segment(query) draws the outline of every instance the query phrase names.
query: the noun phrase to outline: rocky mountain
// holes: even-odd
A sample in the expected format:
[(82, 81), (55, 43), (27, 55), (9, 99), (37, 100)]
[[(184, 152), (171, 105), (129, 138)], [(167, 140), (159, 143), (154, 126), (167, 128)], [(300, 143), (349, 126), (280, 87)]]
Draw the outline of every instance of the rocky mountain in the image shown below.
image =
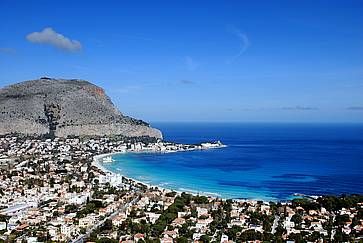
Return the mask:
[(0, 134), (17, 133), (29, 135), (38, 135), (51, 134), (60, 137), (66, 137), (69, 135), (74, 135), (78, 136), (83, 135), (122, 135), (130, 137), (148, 136), (158, 138), (162, 138), (162, 133), (158, 130), (149, 126), (146, 122), (123, 115), (113, 104), (102, 88), (92, 84), (88, 81), (72, 79), (71, 80), (61, 79), (41, 78), (41, 79), (22, 82), (0, 89)]

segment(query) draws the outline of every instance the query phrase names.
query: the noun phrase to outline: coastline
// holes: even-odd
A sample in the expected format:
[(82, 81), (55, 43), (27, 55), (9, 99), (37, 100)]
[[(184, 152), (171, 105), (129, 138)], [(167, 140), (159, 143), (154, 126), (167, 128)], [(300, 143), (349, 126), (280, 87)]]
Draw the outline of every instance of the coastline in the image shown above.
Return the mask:
[(93, 160), (91, 164), (99, 169), (106, 174), (113, 176), (121, 176), (128, 180), (132, 181), (135, 183), (143, 185), (148, 188), (155, 187), (165, 191), (174, 191), (180, 194), (184, 192), (194, 195), (204, 195), (210, 197), (217, 198), (221, 198), (218, 193), (198, 192), (194, 192), (190, 190), (179, 190), (169, 189), (164, 187), (160, 185), (155, 185), (151, 184), (138, 180), (134, 178), (128, 177), (120, 173), (116, 173), (105, 168), (103, 165), (102, 159), (113, 155), (131, 153), (150, 153), (152, 154), (157, 153), (161, 154), (181, 152), (199, 151), (224, 148), (228, 145), (222, 144), (220, 140), (213, 142), (206, 142), (198, 144), (183, 144), (167, 142), (159, 144), (155, 147), (147, 147), (136, 149), (135, 148), (128, 150), (128, 149), (118, 152), (112, 152), (93, 156)]
[[(1, 205), (8, 209), (7, 214), (12, 214), (20, 208), (19, 214), (26, 215), (24, 221), (30, 225), (34, 220), (33, 213), (27, 213), (29, 207), (23, 208), (24, 202), (31, 202), (34, 209), (42, 215), (40, 225), (55, 221), (56, 225), (49, 228), (38, 228), (46, 235), (51, 230), (55, 229), (57, 233), (51, 239), (55, 241), (61, 240), (77, 242), (81, 239), (88, 239), (89, 233), (93, 232), (108, 220), (114, 221), (120, 224), (129, 220), (141, 220), (144, 216), (154, 230), (160, 228), (156, 235), (168, 234), (169, 225), (173, 227), (175, 218), (193, 219), (187, 230), (195, 230), (194, 225), (201, 225), (200, 229), (215, 230), (210, 223), (221, 218), (215, 212), (232, 215), (226, 221), (225, 232), (235, 232), (233, 226), (241, 226), (241, 235), (259, 231), (272, 236), (279, 225), (285, 230), (301, 230), (300, 226), (292, 228), (287, 224), (281, 224), (282, 220), (289, 222), (292, 214), (310, 217), (311, 222), (318, 222), (323, 217), (333, 223), (340, 221), (333, 219), (337, 212), (348, 213), (354, 217), (359, 217), (359, 210), (363, 204), (363, 197), (358, 195), (334, 197), (323, 197), (329, 194), (320, 194), (323, 198), (312, 198), (311, 200), (295, 201), (291, 198), (284, 199), (263, 197), (271, 194), (267, 191), (255, 191), (255, 186), (249, 190), (239, 190), (232, 194), (228, 184), (219, 187), (207, 186), (220, 178), (233, 177), (233, 167), (225, 173), (215, 177), (213, 173), (203, 173), (197, 168), (207, 168), (213, 162), (224, 162), (229, 167), (234, 165), (229, 163), (228, 157), (217, 157), (225, 151), (196, 152), (184, 154), (167, 154), (166, 148), (174, 152), (183, 151), (186, 147), (195, 145), (151, 144), (127, 143), (100, 139), (83, 142), (77, 139), (35, 140), (12, 137), (6, 137), (0, 140), (1, 144), (15, 144), (7, 150), (9, 155), (14, 154), (24, 159), (17, 161), (19, 166), (10, 167), (10, 174), (21, 172), (21, 176), (6, 179), (0, 183), (0, 194), (5, 195)], [(44, 168), (39, 172), (45, 175), (46, 188), (36, 181), (26, 180), (26, 178), (34, 178), (34, 167), (38, 165), (28, 163), (25, 155), (34, 154)], [(320, 227), (311, 231), (311, 225), (307, 224), (303, 231), (310, 234), (323, 231), (326, 236), (333, 229)], [(85, 218), (81, 225), (69, 220), (60, 222), (59, 215), (49, 215), (49, 211), (61, 211), (63, 219)], [(30, 232), (27, 228), (23, 228), (23, 222), (14, 222), (7, 231), (9, 236), (14, 229), (21, 229), (24, 234)], [(197, 163), (189, 169), (195, 172), (188, 176), (178, 165), (187, 165)], [(76, 235), (63, 236), (64, 227), (75, 229)], [(35, 185), (23, 194), (13, 192), (26, 185)], [(164, 164), (171, 173), (164, 178), (160, 170)], [(140, 233), (131, 231), (130, 240)], [(8, 166), (1, 171), (7, 176)], [(360, 228), (354, 228), (353, 234), (359, 233)], [(102, 202), (101, 208), (97, 206), (95, 200)], [(301, 198), (311, 194), (293, 195)], [(250, 183), (258, 183), (254, 178), (250, 178)], [(14, 221), (19, 219), (17, 215), (12, 215)], [(216, 192), (222, 196), (212, 194), (207, 191)], [(166, 222), (166, 215), (173, 216)], [(50, 168), (49, 173), (45, 169), (48, 164)], [(52, 181), (59, 185), (52, 187)], [(135, 210), (137, 217), (130, 213)], [(53, 154), (54, 159), (49, 158), (49, 154)], [(286, 176), (285, 180), (289, 181), (291, 177)], [(78, 178), (88, 179), (79, 182)], [(316, 208), (312, 214), (310, 208)], [(104, 234), (111, 234), (107, 229)], [(202, 159), (208, 163), (200, 163)], [(58, 173), (65, 171), (72, 173)], [(247, 220), (242, 223), (241, 218)], [(163, 160), (160, 164), (152, 162), (158, 162)], [(122, 174), (129, 175), (125, 178)]]
[[(271, 201), (277, 202), (280, 200), (268, 200), (256, 198), (225, 198), (217, 193), (189, 190), (184, 188), (181, 190), (165, 188), (164, 186), (151, 184), (126, 176), (123, 174), (111, 171), (104, 167), (102, 160), (103, 158), (119, 154), (132, 153), (166, 153), (179, 152), (194, 151), (192, 150), (184, 150), (180, 151), (166, 151), (162, 152), (158, 151), (138, 151), (116, 152), (94, 155), (92, 165), (96, 167), (105, 173), (114, 176), (121, 176), (128, 180), (133, 182), (137, 184), (140, 184), (148, 188), (156, 187), (163, 191), (168, 192), (175, 192), (179, 194), (186, 193), (196, 196), (199, 195), (209, 197), (214, 199), (219, 198), (225, 200), (231, 199), (231, 200), (239, 202), (250, 202), (263, 201), (264, 203), (268, 203)], [(225, 144), (223, 147), (227, 147)], [(217, 147), (220, 148), (222, 147)], [(291, 200), (286, 200), (289, 201)]]
[(140, 184), (147, 187), (148, 188), (154, 187), (158, 187), (160, 189), (167, 191), (174, 191), (172, 190), (155, 185), (152, 185), (138, 180), (133, 178), (128, 177), (120, 173), (116, 173), (107, 169), (103, 166), (103, 162), (100, 160), (102, 159), (105, 157), (106, 157), (119, 154), (124, 154), (127, 152), (112, 152), (114, 153), (109, 153), (96, 155), (93, 157), (93, 161), (91, 164), (99, 169), (103, 172), (112, 176), (115, 176), (120, 175), (126, 179), (131, 181), (137, 184)]

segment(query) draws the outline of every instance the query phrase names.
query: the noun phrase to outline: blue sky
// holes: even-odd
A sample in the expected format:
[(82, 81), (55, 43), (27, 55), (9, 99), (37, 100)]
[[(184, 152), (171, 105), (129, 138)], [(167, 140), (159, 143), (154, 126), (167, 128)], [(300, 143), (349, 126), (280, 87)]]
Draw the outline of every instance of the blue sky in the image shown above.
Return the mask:
[(61, 78), (74, 78), (85, 79), (103, 87), (123, 113), (149, 121), (191, 121), (344, 122), (363, 122), (363, 1), (86, 1), (26, 1), (0, 0), (0, 86), (45, 76)]

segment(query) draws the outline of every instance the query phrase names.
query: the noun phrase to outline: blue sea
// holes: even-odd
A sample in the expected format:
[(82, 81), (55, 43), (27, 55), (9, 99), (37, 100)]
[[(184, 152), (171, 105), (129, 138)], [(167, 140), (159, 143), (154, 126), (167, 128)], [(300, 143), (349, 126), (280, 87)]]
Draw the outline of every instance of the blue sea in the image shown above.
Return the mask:
[(357, 193), (363, 195), (363, 124), (288, 124), (240, 123), (157, 123), (152, 125), (162, 130), (165, 140), (183, 143), (197, 143), (208, 141), (220, 140), (229, 147), (209, 150), (171, 153), (133, 153), (114, 155), (115, 162), (104, 165), (107, 169), (144, 182), (150, 184), (176, 190), (212, 195), (224, 198), (242, 198), (268, 200), (287, 200), (293, 198), (295, 194), (315, 195), (332, 194), (336, 195)]

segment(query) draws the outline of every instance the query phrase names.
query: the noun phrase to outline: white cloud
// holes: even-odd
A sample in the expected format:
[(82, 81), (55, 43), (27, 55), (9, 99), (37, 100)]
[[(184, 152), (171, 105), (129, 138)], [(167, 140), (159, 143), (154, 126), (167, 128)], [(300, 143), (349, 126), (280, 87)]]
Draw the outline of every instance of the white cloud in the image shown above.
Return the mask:
[(194, 59), (189, 56), (186, 56), (185, 58), (185, 62), (186, 66), (189, 71), (193, 71), (197, 69), (199, 65), (199, 63), (197, 63)]
[(238, 52), (229, 62), (231, 63), (241, 56), (242, 54), (246, 52), (250, 45), (250, 41), (246, 34), (242, 32), (239, 29), (232, 27), (230, 28), (230, 32), (236, 36), (240, 41), (240, 47)]
[(33, 43), (45, 44), (53, 46), (57, 48), (72, 52), (81, 50), (82, 46), (80, 42), (76, 40), (72, 40), (59, 33), (58, 33), (51, 28), (49, 27), (44, 29), (40, 32), (34, 32), (27, 35), (26, 38), (29, 41)]

